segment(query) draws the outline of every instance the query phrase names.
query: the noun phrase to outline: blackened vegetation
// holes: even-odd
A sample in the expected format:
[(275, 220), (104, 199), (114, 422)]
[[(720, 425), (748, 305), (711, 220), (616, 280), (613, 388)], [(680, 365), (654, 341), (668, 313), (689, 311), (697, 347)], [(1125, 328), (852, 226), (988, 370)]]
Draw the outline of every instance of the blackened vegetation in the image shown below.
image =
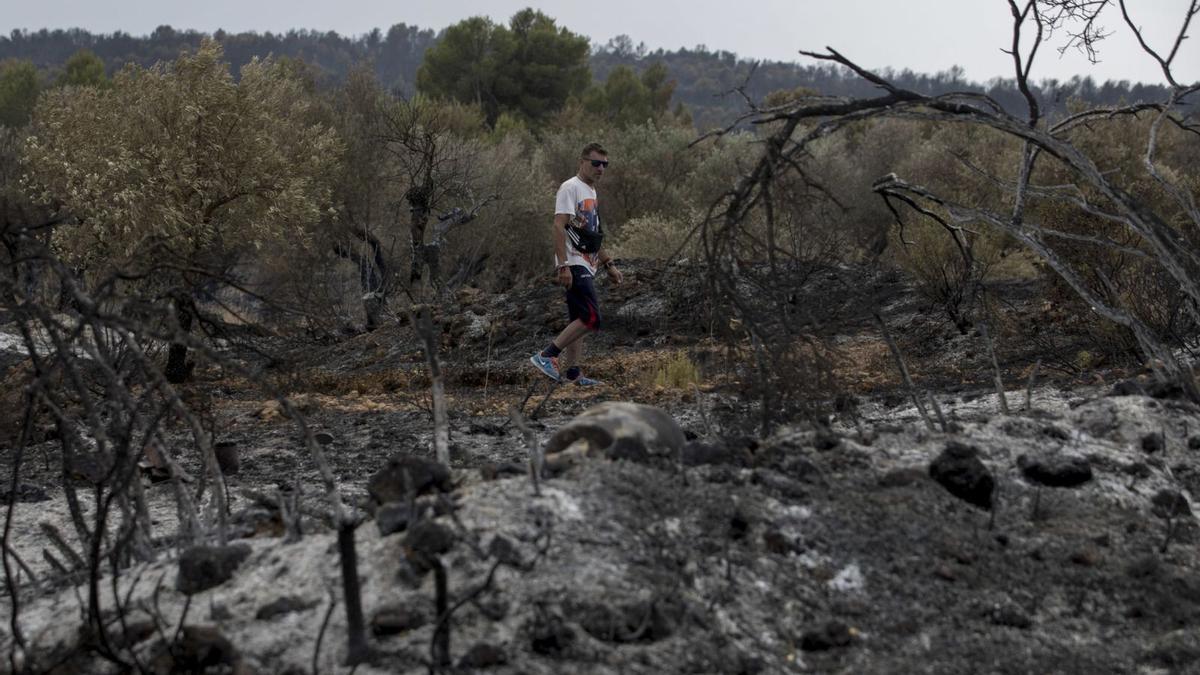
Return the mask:
[(736, 356), (739, 379), (760, 403), (760, 433), (799, 414), (817, 423), (839, 389), (833, 374), (832, 335), (843, 325), (848, 308), (861, 304), (859, 289), (846, 278), (837, 260), (838, 237), (808, 225), (796, 211), (828, 196), (818, 186), (806, 184), (802, 178), (778, 179), (768, 175), (758, 179), (766, 183), (762, 194), (748, 195), (730, 194), (711, 209), (699, 232), (707, 261), (704, 283), (708, 298), (706, 322)]
[[(224, 582), (248, 554), (248, 547), (227, 545), (231, 535), (230, 501), (216, 448), (223, 425), (209, 395), (181, 387), (198, 361), (262, 384), (265, 393), (276, 400), (323, 476), (332, 509), (324, 519), (352, 532), (353, 517), (345, 511), (321, 449), (298, 410), (243, 363), (213, 349), (215, 324), (200, 317), (192, 300), (198, 289), (211, 283), (238, 286), (223, 261), (183, 261), (167, 247), (148, 242), (148, 262), (125, 269), (81, 271), (68, 266), (48, 243), (49, 230), (72, 220), (48, 208), (36, 208), (9, 193), (7, 180), (0, 210), (0, 238), (6, 254), (0, 281), (0, 300), (7, 321), (20, 335), (27, 358), (8, 375), (18, 385), (14, 417), (3, 420), (12, 458), (5, 493), (20, 498), (24, 491), (21, 479), (33, 443), (50, 441), (55, 452), (44, 449), (40, 462), (57, 461), (74, 536), (65, 536), (49, 523), (42, 523), (48, 537), (42, 556), (55, 574), (40, 579), (9, 547), (15, 509), (5, 509), (2, 558), (9, 604), (8, 630), (14, 640), (8, 665), (17, 672), (17, 652), (30, 646), (20, 624), (23, 601), (32, 592), (83, 581), (86, 648), (122, 670), (139, 671), (161, 666), (143, 663), (129, 638), (127, 597), (105, 592), (136, 565), (180, 551), (178, 589), (190, 597), (175, 630), (161, 633), (163, 668), (192, 669), (236, 662), (236, 653), (221, 636), (185, 623), (191, 595)], [(178, 522), (171, 533), (159, 532), (148, 508), (143, 473), (155, 481), (170, 481)], [(20, 669), (33, 673), (50, 666), (31, 653)], [(152, 609), (154, 623), (165, 628), (173, 623)], [(0, 153), (0, 167), (12, 169), (12, 156)], [(203, 468), (197, 476), (182, 469), (183, 463)], [(347, 573), (347, 589), (354, 589), (352, 566)]]
[[(829, 193), (806, 162), (817, 142), (871, 120), (898, 118), (970, 125), (1024, 146), (1019, 162), (1002, 176), (960, 159), (981, 184), (1001, 195), (995, 202), (970, 203), (927, 186), (925, 176), (903, 177), (891, 172), (872, 186), (893, 214), (902, 245), (906, 224), (927, 220), (943, 230), (961, 256), (945, 277), (941, 302), (960, 331), (977, 325), (982, 348), (993, 353), (988, 295), (976, 246), (984, 228), (1004, 234), (1047, 266), (1084, 307), (1115, 324), (1162, 381), (1177, 382), (1193, 401), (1200, 397), (1191, 369), (1177, 358), (1177, 347), (1194, 347), (1200, 301), (1200, 266), (1194, 254), (1200, 234), (1200, 214), (1187, 183), (1159, 161), (1168, 137), (1194, 145), (1200, 130), (1184, 111), (1200, 90), (1200, 86), (1177, 81), (1172, 66), (1199, 5), (1189, 2), (1175, 41), (1156, 47), (1141, 42), (1148, 56), (1158, 61), (1170, 86), (1165, 100), (1080, 111), (1059, 120), (1047, 119), (1029, 83), (1034, 59), (1051, 31), (1066, 31), (1072, 43), (1091, 52), (1103, 35), (1095, 24), (1096, 13), (1110, 3), (1012, 2), (1012, 56), (1017, 87), (1026, 101), (1025, 113), (1016, 117), (988, 95), (973, 93), (930, 95), (908, 89), (860, 66), (837, 49), (803, 54), (850, 69), (881, 92), (874, 99), (810, 95), (774, 108), (754, 109), (746, 116), (768, 133), (762, 157), (740, 183), (710, 211), (701, 234), (712, 269), (710, 283), (721, 310), (740, 320), (743, 334), (751, 343), (755, 374), (764, 385), (777, 376), (784, 392), (794, 375), (808, 375), (802, 381), (824, 383), (820, 340), (813, 337), (815, 311), (788, 313), (786, 301), (791, 284), (833, 249), (834, 236), (822, 232), (802, 210)], [(1135, 179), (1105, 171), (1101, 151), (1079, 141), (1079, 131), (1095, 121), (1115, 116), (1144, 118), (1147, 122), (1143, 175)], [(749, 255), (769, 262), (767, 279), (755, 279), (741, 264)], [(764, 424), (779, 405), (763, 388)], [(1143, 36), (1122, 1), (1118, 2), (1130, 31), (1140, 40)], [(1159, 290), (1140, 297), (1134, 285), (1151, 279)], [(798, 247), (785, 235), (800, 231), (807, 247)], [(1149, 181), (1150, 190), (1138, 190), (1133, 180)], [(804, 344), (802, 351), (776, 343), (786, 334), (786, 345)], [(1063, 219), (1086, 225), (1059, 226)], [(764, 307), (756, 308), (750, 298), (762, 299)], [(876, 257), (883, 247), (869, 247)]]

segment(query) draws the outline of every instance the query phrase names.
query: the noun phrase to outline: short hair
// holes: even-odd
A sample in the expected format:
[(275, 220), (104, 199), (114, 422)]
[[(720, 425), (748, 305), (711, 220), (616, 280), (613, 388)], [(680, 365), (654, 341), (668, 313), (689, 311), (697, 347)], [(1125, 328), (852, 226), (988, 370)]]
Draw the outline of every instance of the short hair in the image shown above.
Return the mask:
[(595, 152), (607, 157), (608, 153), (598, 142), (593, 142), (586, 145), (581, 152), (580, 157), (584, 159), (588, 158), (591, 153)]

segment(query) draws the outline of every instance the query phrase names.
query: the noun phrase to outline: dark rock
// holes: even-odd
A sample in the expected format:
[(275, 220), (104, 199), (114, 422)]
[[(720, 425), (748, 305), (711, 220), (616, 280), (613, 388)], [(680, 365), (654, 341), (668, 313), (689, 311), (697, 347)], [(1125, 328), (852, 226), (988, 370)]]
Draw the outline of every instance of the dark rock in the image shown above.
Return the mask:
[(577, 623), (591, 636), (603, 641), (616, 643), (653, 642), (670, 637), (674, 633), (683, 614), (681, 603), (660, 599), (653, 601), (642, 601), (621, 605), (612, 605), (605, 603), (582, 603), (571, 605), (568, 610), (572, 619)]
[(468, 433), (475, 435), (504, 436), (506, 432), (505, 425), (485, 422), (474, 422), (468, 426)]
[(710, 442), (700, 441), (691, 441), (684, 446), (682, 452), (682, 463), (687, 466), (710, 465), (723, 465), (746, 466), (752, 461), (752, 457), (745, 447), (719, 440)]
[(488, 547), (488, 554), (495, 559), (504, 564), (514, 568), (521, 569), (525, 567), (524, 557), (516, 544), (510, 539), (502, 535), (495, 535)]
[(1008, 604), (999, 607), (993, 608), (989, 614), (989, 618), (992, 623), (996, 625), (1012, 627), (1024, 630), (1032, 627), (1033, 622), (1029, 616), (1018, 607), (1012, 604)]
[(316, 601), (307, 600), (297, 596), (284, 596), (273, 601), (259, 608), (256, 613), (255, 618), (259, 620), (266, 620), (268, 621), (280, 616), (313, 608), (318, 604)]
[(480, 469), (480, 473), (483, 480), (490, 481), (508, 477), (525, 475), (528, 471), (526, 467), (520, 463), (510, 462), (502, 463), (488, 463), (483, 465)]
[(240, 469), (240, 461), (238, 445), (235, 441), (221, 441), (214, 444), (213, 448), (217, 461), (220, 472), (224, 475), (235, 475), (239, 473)]
[[(416, 502), (419, 508), (420, 513), (432, 513), (436, 516), (444, 516), (456, 512), (459, 507), (458, 503), (459, 495), (454, 495), (448, 496), (444, 494), (435, 496), (430, 496), (419, 498)], [(420, 512), (421, 508), (425, 509)]]
[(1162, 434), (1155, 433), (1151, 433), (1143, 436), (1141, 440), (1141, 447), (1144, 452), (1151, 454), (1164, 450), (1165, 444)]
[(405, 546), (410, 549), (433, 555), (439, 555), (449, 550), (456, 541), (456, 536), (451, 529), (433, 520), (423, 520), (411, 529), (408, 533), (405, 540)]
[(922, 482), (927, 479), (927, 474), (919, 468), (913, 467), (892, 470), (880, 477), (878, 483), (880, 487), (889, 488), (904, 487)]
[(1134, 462), (1122, 467), (1123, 472), (1135, 478), (1142, 479), (1149, 478), (1153, 473), (1149, 465), (1143, 462)]
[(844, 647), (850, 645), (853, 640), (853, 634), (848, 626), (842, 623), (834, 621), (827, 624), (823, 627), (816, 630), (805, 632), (802, 636), (800, 646), (803, 651), (823, 651), (838, 647)]
[(852, 394), (846, 393), (839, 393), (835, 398), (833, 403), (835, 411), (841, 413), (851, 413), (859, 407), (859, 399)]
[(820, 451), (827, 451), (835, 449), (841, 444), (842, 440), (840, 436), (828, 430), (821, 430), (816, 435), (813, 442), (813, 446)]
[(1070, 432), (1060, 427), (1052, 425), (1046, 425), (1041, 430), (1043, 435), (1062, 441), (1066, 441), (1070, 439)]
[(1095, 550), (1088, 548), (1084, 548), (1073, 552), (1068, 558), (1071, 563), (1084, 567), (1095, 567), (1100, 561), (1100, 555)]
[(235, 616), (224, 603), (215, 603), (210, 606), (209, 616), (210, 620), (218, 623), (232, 620)]
[(1066, 488), (1079, 486), (1093, 479), (1093, 474), (1090, 464), (1087, 459), (1080, 457), (1065, 457), (1055, 454), (1032, 455), (1022, 454), (1017, 458), (1017, 465), (1028, 480), (1036, 484), (1052, 487)]
[(791, 477), (800, 480), (811, 483), (820, 483), (824, 482), (824, 478), (820, 469), (816, 464), (807, 458), (802, 456), (793, 456), (785, 459), (782, 466), (782, 472)]
[(799, 552), (802, 548), (779, 530), (775, 528), (769, 528), (763, 534), (763, 543), (766, 550), (774, 554), (783, 555)]
[(0, 504), (8, 505), (14, 502), (19, 503), (34, 503), (47, 501), (52, 499), (45, 489), (38, 486), (26, 483), (19, 483), (15, 491), (9, 491), (9, 484), (6, 483), (0, 490)]
[(314, 440), (318, 443), (324, 446), (327, 446), (332, 444), (334, 440), (334, 436), (328, 432), (323, 431), (314, 434)]
[(729, 521), (729, 526), (728, 535), (730, 539), (737, 540), (744, 539), (750, 528), (751, 524), (749, 520), (743, 514), (735, 512)]
[(476, 601), (475, 605), (482, 615), (491, 621), (495, 622), (503, 620), (508, 614), (510, 610), (510, 603), (502, 599), (495, 598)]
[(257, 504), (253, 504), (234, 512), (230, 518), (231, 532), (231, 538), (251, 538), (260, 536), (273, 537), (283, 536), (284, 528), (278, 509), (273, 509)]
[(236, 570), (251, 552), (251, 547), (245, 544), (234, 544), (226, 546), (198, 546), (187, 549), (180, 555), (179, 568), (176, 585), (178, 591), (187, 595), (197, 593), (218, 586), (231, 578)]
[(1134, 379), (1127, 379), (1115, 383), (1108, 395), (1113, 396), (1145, 395), (1146, 391), (1138, 380)]
[(215, 626), (202, 626), (191, 625), (183, 627), (179, 639), (172, 644), (169, 649), (164, 646), (152, 663), (150, 668), (155, 672), (182, 673), (202, 673), (224, 666), (233, 666), (239, 662), (239, 655), (229, 640), (223, 636)]
[(501, 647), (487, 643), (477, 643), (470, 648), (459, 661), (458, 667), (464, 669), (482, 669), (506, 664), (508, 660), (506, 653)]
[(378, 637), (396, 635), (419, 628), (427, 623), (429, 619), (426, 614), (411, 604), (398, 604), (383, 607), (376, 611), (370, 621), (370, 627), (373, 634)]
[(933, 575), (946, 581), (957, 581), (958, 576), (952, 568), (946, 565), (939, 565), (933, 569)]
[(1189, 450), (1196, 450), (1200, 449), (1200, 436), (1193, 436), (1188, 439), (1187, 446)]
[(81, 453), (68, 456), (65, 461), (65, 467), (68, 477), (74, 481), (94, 485), (102, 483), (108, 477), (111, 461), (90, 453)]
[(371, 476), (366, 489), (377, 504), (407, 500), (409, 496), (406, 490), (405, 474), (411, 487), (418, 495), (432, 490), (447, 491), (452, 489), (450, 472), (447, 468), (433, 460), (415, 457), (403, 454), (397, 454), (389, 458), (387, 465)]
[(991, 473), (978, 457), (979, 449), (951, 440), (943, 451), (929, 466), (929, 475), (956, 497), (985, 510), (991, 510), (995, 481)]
[(738, 675), (757, 675), (767, 671), (767, 663), (764, 658), (757, 656), (745, 654), (740, 654), (737, 663), (737, 669), (733, 671)]
[(1187, 394), (1183, 386), (1177, 381), (1156, 381), (1149, 384), (1146, 388), (1146, 393), (1154, 399), (1171, 399), (1178, 400), (1187, 398)]
[(435, 559), (452, 548), (456, 540), (456, 535), (451, 529), (435, 521), (426, 519), (419, 522), (408, 530), (405, 540), (405, 550), (409, 561), (417, 572), (422, 574), (434, 568)]
[(375, 513), (376, 522), (381, 536), (387, 536), (405, 530), (413, 519), (413, 515), (407, 502), (397, 502), (384, 503)]
[(1182, 493), (1169, 489), (1162, 489), (1157, 492), (1152, 499), (1152, 511), (1157, 517), (1167, 519), (1191, 515), (1191, 510), (1187, 499)]
[(561, 654), (570, 648), (576, 640), (576, 636), (574, 632), (565, 622), (561, 616), (541, 609), (525, 626), (526, 632), (529, 636), (531, 649), (538, 654), (555, 656)]

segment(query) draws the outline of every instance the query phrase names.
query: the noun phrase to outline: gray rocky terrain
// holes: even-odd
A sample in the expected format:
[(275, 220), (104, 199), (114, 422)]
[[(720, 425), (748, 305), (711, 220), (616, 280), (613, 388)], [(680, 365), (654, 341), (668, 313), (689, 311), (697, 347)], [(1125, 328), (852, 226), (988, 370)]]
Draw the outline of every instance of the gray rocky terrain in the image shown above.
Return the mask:
[[(554, 291), (533, 288), (501, 299), (465, 294), (462, 312), (443, 318), (451, 399), (452, 461), (448, 471), (432, 462), (430, 417), (423, 398), (419, 350), (401, 327), (336, 342), (295, 360), (323, 374), (296, 381), (293, 399), (320, 435), (344, 498), (362, 519), (355, 536), (371, 655), (354, 673), (429, 672), (439, 646), (438, 585), (444, 577), (450, 672), (541, 673), (1200, 673), (1200, 537), (1191, 502), (1200, 491), (1200, 407), (1146, 380), (1094, 383), (1050, 377), (1007, 393), (1008, 415), (986, 385), (929, 386), (946, 420), (924, 419), (899, 386), (861, 389), (820, 424), (794, 421), (759, 434), (753, 402), (717, 377), (724, 367), (713, 362), (699, 388), (656, 385), (635, 373), (647, 354), (685, 348), (701, 363), (705, 336), (678, 325), (671, 312), (687, 299), (662, 299), (636, 274), (612, 304), (639, 307), (637, 314), (616, 315), (593, 373), (611, 383), (598, 391), (556, 390), (530, 429), (539, 446), (555, 438), (542, 481), (530, 480), (528, 440), (505, 414), (537, 380), (522, 360), (558, 321)], [(148, 672), (349, 673), (337, 540), (326, 518), (319, 477), (288, 420), (263, 397), (199, 367), (197, 380), (221, 421), (219, 438), (238, 450), (239, 470), (224, 477), (233, 498), (231, 544), (179, 551), (170, 545), (175, 516), (172, 482), (145, 482), (161, 555), (100, 586), (112, 631)], [(80, 626), (85, 586), (56, 574), (39, 552), (48, 545), (43, 522), (69, 532), (59, 467), (49, 438), (33, 448), (12, 495), (12, 547), (38, 578), (21, 589), (20, 627), (30, 647), (18, 659), (44, 673), (115, 672)], [(676, 424), (680, 443), (657, 434), (661, 421), (604, 442), (565, 436), (582, 412), (615, 400), (652, 404)], [(4, 654), (13, 649), (7, 596), (0, 636)], [(279, 504), (293, 505), (301, 533), (290, 532)], [(916, 302), (899, 294), (889, 306), (898, 313)], [(915, 361), (933, 372), (943, 353)]]

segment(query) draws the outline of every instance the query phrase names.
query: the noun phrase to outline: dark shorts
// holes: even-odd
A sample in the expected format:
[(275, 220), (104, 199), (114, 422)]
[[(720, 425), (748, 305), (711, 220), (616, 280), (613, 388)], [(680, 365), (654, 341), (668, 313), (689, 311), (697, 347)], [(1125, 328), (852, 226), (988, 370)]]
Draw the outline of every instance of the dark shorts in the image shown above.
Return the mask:
[(570, 268), (573, 278), (571, 288), (566, 291), (565, 296), (568, 309), (568, 316), (571, 321), (578, 319), (582, 321), (585, 326), (592, 330), (600, 330), (600, 316), (597, 297), (595, 292), (593, 275), (585, 266), (573, 264)]

